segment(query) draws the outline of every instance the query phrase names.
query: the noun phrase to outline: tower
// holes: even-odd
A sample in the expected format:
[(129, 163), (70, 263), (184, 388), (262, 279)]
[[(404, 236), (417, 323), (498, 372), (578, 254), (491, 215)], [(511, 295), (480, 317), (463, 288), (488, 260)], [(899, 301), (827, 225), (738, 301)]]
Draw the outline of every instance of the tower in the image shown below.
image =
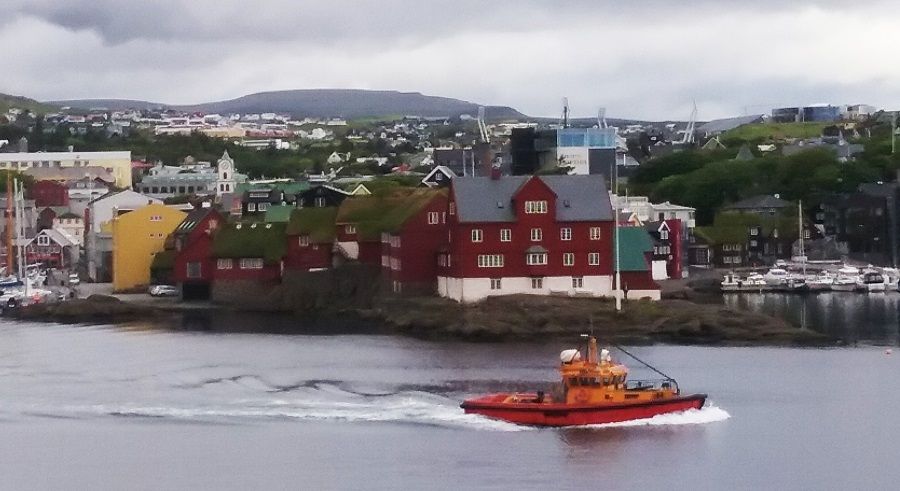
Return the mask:
[(236, 183), (235, 178), (234, 163), (226, 150), (218, 161), (217, 166), (216, 195), (219, 196), (234, 192)]

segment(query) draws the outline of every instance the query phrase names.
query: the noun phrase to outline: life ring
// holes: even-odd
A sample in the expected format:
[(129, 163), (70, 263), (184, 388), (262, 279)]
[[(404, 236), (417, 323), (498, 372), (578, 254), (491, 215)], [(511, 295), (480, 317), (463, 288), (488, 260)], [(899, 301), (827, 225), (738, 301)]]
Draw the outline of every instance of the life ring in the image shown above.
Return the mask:
[(574, 400), (579, 403), (585, 403), (589, 401), (589, 395), (587, 390), (583, 389), (575, 390), (574, 396)]

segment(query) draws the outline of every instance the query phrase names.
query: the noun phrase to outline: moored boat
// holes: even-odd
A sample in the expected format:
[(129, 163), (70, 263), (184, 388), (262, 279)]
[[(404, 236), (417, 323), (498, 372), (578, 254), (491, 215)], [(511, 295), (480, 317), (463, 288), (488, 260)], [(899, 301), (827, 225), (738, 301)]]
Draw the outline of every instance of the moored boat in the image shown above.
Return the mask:
[(857, 283), (857, 289), (866, 293), (885, 292), (885, 283), (883, 275), (878, 271), (874, 269), (866, 269), (859, 276)]
[(831, 288), (834, 291), (855, 291), (856, 289), (859, 272), (857, 268), (850, 266), (844, 266), (840, 268)]
[(705, 404), (706, 394), (682, 395), (676, 381), (648, 365), (644, 364), (664, 377), (663, 379), (627, 381), (627, 367), (613, 361), (607, 350), (598, 351), (596, 339), (590, 336), (587, 345), (587, 356), (583, 359), (580, 351), (576, 349), (565, 350), (560, 355), (561, 363), (559, 369), (562, 381), (550, 395), (540, 391), (532, 393), (497, 393), (466, 400), (461, 405), (466, 413), (477, 414), (518, 424), (554, 427), (618, 422), (648, 418), (662, 414), (701, 408)]
[(836, 277), (827, 271), (821, 271), (816, 276), (811, 278), (806, 281), (807, 288), (812, 292), (825, 291), (831, 290), (835, 278)]

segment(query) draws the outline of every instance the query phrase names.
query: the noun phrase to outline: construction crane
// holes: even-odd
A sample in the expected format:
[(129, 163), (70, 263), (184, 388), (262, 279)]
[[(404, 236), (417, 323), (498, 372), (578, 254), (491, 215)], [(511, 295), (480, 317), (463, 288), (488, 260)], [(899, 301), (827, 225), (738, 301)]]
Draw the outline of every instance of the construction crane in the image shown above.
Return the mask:
[(608, 126), (605, 115), (606, 113), (606, 109), (605, 107), (601, 107), (598, 111), (597, 122), (598, 120), (598, 128), (608, 128)]
[(485, 106), (479, 106), (478, 113), (477, 122), (481, 140), (484, 143), (490, 143), (490, 139), (485, 122)]
[(693, 144), (695, 141), (694, 137), (695, 127), (696, 120), (698, 111), (695, 99), (693, 102), (693, 107), (688, 124), (685, 130), (683, 138), (681, 143), (684, 145)]

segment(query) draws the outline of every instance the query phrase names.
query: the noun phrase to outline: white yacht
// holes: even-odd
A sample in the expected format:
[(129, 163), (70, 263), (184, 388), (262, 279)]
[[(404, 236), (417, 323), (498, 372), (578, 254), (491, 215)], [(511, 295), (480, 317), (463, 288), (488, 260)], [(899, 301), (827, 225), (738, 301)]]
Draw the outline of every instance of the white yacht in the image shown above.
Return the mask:
[(832, 285), (831, 289), (834, 291), (855, 291), (857, 286), (857, 282), (859, 275), (859, 270), (854, 267), (845, 265), (838, 270), (838, 273)]
[(885, 282), (884, 277), (881, 272), (875, 269), (868, 269), (868, 268), (859, 275), (857, 282), (857, 289), (866, 293), (881, 292), (885, 292)]
[(812, 291), (827, 291), (831, 290), (835, 277), (835, 276), (826, 270), (823, 270), (814, 277), (808, 279), (806, 283), (809, 290)]

